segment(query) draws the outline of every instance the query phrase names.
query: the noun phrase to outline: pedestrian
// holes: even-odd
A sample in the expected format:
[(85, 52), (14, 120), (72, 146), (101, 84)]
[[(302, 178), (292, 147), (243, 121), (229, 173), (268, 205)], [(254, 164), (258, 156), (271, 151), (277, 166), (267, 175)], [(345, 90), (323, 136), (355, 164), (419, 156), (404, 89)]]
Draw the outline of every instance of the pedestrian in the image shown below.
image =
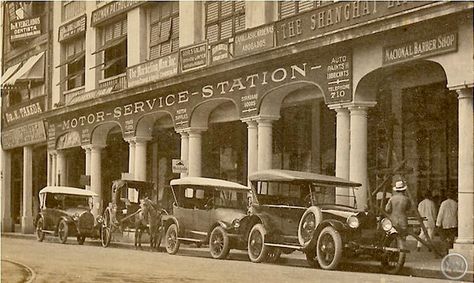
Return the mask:
[(440, 206), (439, 212), (437, 217), (436, 226), (440, 229), (441, 233), (440, 233), (443, 241), (447, 242), (449, 248), (452, 248), (456, 235), (457, 237), (458, 225), (457, 213), (458, 207), (457, 203), (454, 199), (453, 192), (449, 191), (447, 195), (447, 199), (442, 202)]
[[(424, 225), (428, 234), (429, 239), (433, 239), (436, 217), (436, 207), (434, 202), (431, 198), (432, 196), (431, 191), (427, 190), (424, 194), (424, 198), (418, 205), (418, 211), (420, 215), (424, 220)], [(425, 234), (422, 228), (419, 237), (425, 241), (428, 239)], [(417, 251), (421, 250), (422, 243), (419, 240), (417, 243)]]
[(411, 207), (409, 198), (405, 194), (407, 187), (404, 181), (397, 181), (393, 190), (393, 195), (388, 201), (385, 208), (386, 212), (389, 214), (389, 218), (392, 222), (394, 226), (398, 231), (403, 240), (405, 239), (406, 231), (408, 227), (408, 223), (407, 214)]

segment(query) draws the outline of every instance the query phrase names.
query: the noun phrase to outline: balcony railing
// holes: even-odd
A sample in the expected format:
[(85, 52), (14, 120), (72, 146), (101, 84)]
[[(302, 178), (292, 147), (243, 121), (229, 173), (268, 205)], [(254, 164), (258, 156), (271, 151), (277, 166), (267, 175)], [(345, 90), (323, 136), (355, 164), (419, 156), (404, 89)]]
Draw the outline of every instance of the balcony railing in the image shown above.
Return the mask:
[(102, 88), (113, 87), (112, 91), (118, 91), (127, 88), (127, 78), (126, 73), (125, 73), (112, 77), (107, 78), (99, 81), (99, 88)]
[(66, 91), (63, 92), (65, 101), (65, 105), (70, 105), (78, 102), (81, 101), (81, 97), (85, 92), (85, 87), (83, 86), (78, 88), (77, 88)]

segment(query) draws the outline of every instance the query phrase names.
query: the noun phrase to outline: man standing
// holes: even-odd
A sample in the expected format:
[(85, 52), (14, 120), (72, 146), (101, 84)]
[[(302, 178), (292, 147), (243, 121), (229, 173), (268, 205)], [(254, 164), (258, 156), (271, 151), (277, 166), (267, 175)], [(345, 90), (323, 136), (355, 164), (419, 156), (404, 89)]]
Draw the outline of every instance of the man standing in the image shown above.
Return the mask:
[(439, 212), (437, 217), (436, 226), (442, 228), (442, 235), (443, 241), (447, 240), (449, 248), (452, 248), (457, 232), (458, 223), (457, 218), (457, 209), (458, 209), (456, 200), (454, 202), (454, 197), (452, 192), (448, 192), (447, 199), (441, 203)]
[(404, 181), (397, 181), (393, 189), (394, 193), (387, 203), (385, 209), (389, 213), (389, 217), (395, 227), (399, 228), (399, 232), (403, 239), (406, 235), (406, 230), (408, 226), (407, 212), (409, 211), (411, 206), (409, 198), (405, 194), (407, 187)]
[[(418, 206), (418, 210), (420, 215), (424, 220), (424, 224), (426, 228), (429, 238), (433, 239), (435, 225), (436, 211), (435, 203), (431, 199), (431, 191), (425, 191), (424, 196), (424, 200), (421, 201)], [(427, 238), (422, 228), (419, 237), (427, 242)], [(417, 243), (417, 251), (420, 251), (422, 243), (419, 240)]]

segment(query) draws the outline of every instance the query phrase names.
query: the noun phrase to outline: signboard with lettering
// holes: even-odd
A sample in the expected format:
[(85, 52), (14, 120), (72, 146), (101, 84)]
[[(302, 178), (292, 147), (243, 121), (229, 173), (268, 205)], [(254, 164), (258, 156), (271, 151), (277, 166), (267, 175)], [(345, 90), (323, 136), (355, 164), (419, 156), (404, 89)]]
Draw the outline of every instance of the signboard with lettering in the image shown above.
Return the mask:
[(233, 58), (233, 46), (227, 39), (226, 41), (215, 44), (210, 46), (210, 58), (211, 64), (225, 62), (225, 61)]
[(235, 56), (240, 56), (269, 49), (274, 47), (274, 28), (273, 23), (272, 25), (268, 25), (249, 30), (245, 30), (243, 33), (236, 34), (234, 42), (235, 42), (234, 52)]
[(201, 68), (207, 66), (207, 60), (208, 62), (207, 53), (208, 55), (207, 48), (207, 42), (202, 43), (180, 49), (180, 59), (181, 71), (184, 72)]
[(352, 26), (371, 23), (375, 21), (381, 21), (387, 16), (406, 11), (425, 5), (432, 3), (425, 1), (338, 1), (331, 4), (325, 5), (313, 10), (284, 19), (275, 23), (277, 46), (280, 46), (323, 36), (335, 31), (348, 28)]
[(71, 131), (73, 132), (69, 132), (62, 135), (58, 138), (56, 148), (59, 149), (65, 149), (70, 148), (77, 147), (81, 145), (81, 137), (78, 131)]
[(46, 141), (46, 134), (44, 125), (43, 121), (38, 121), (36, 122), (30, 123), (10, 130), (2, 131), (2, 145), (4, 149), (12, 149), (18, 147), (44, 142)]
[(58, 34), (58, 41), (60, 42), (74, 37), (83, 34), (86, 30), (86, 15), (84, 15), (74, 20), (59, 27)]
[(22, 40), (30, 39), (41, 35), (41, 17), (35, 17), (33, 18), (29, 18), (10, 22), (10, 42), (14, 42)]
[(148, 83), (169, 77), (176, 75), (178, 72), (178, 53), (174, 53), (169, 55), (162, 57), (137, 65), (128, 68), (127, 73), (128, 87), (133, 87), (139, 85)]
[(45, 108), (45, 97), (43, 96), (33, 99), (29, 100), (27, 104), (23, 103), (18, 105), (11, 106), (3, 111), (3, 117), (6, 125), (14, 124), (13, 123), (22, 121), (35, 116), (44, 112)]
[(177, 159), (172, 159), (172, 172), (175, 173), (187, 173), (188, 171), (188, 170), (183, 160)]
[(402, 62), (409, 60), (423, 58), (441, 54), (449, 52), (453, 52), (457, 51), (457, 32), (451, 30), (451, 32), (423, 37), (419, 39), (383, 48), (383, 63), (384, 65)]
[(147, 1), (113, 1), (102, 6), (92, 12), (91, 22), (91, 26), (94, 26), (103, 22), (119, 14), (127, 11), (137, 6), (146, 2)]

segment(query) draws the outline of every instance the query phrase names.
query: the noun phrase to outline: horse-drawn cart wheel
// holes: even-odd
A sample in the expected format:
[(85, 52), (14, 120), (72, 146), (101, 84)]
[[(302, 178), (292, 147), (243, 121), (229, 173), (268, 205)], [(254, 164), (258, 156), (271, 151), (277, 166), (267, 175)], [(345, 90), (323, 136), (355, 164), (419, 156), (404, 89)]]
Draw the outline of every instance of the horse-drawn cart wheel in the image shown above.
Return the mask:
[(112, 227), (112, 222), (111, 213), (109, 208), (107, 208), (104, 213), (103, 217), (103, 221), (101, 229), (101, 235), (100, 233), (101, 239), (101, 243), (103, 247), (107, 247), (110, 243), (111, 239)]

